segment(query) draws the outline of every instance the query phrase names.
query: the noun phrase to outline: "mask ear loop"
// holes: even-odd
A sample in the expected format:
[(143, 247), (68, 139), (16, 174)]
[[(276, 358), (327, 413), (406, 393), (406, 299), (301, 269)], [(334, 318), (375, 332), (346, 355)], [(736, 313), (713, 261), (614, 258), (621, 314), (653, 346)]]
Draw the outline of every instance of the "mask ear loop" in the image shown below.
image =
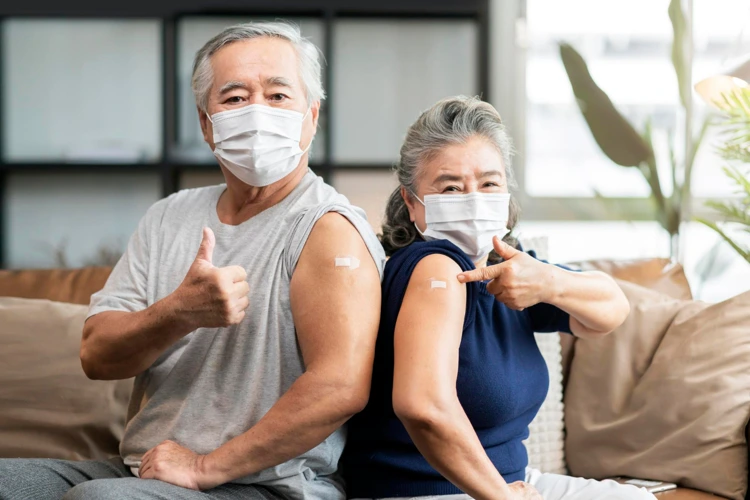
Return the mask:
[[(408, 189), (408, 192), (424, 206), (426, 207), (426, 206), (422, 200), (410, 189)], [(413, 222), (413, 224), (416, 230), (420, 236), (424, 239), (426, 239), (424, 234), (419, 228), (416, 223), (417, 222)]]
[[(302, 151), (302, 155), (303, 155), (309, 151), (314, 141), (315, 134), (313, 136), (310, 140), (308, 146), (303, 150)], [(304, 115), (303, 114), (302, 122), (304, 122), (311, 110), (311, 106), (309, 106), (308, 109)]]
[(410, 189), (407, 191), (412, 194), (422, 205), (426, 207), (425, 203)]

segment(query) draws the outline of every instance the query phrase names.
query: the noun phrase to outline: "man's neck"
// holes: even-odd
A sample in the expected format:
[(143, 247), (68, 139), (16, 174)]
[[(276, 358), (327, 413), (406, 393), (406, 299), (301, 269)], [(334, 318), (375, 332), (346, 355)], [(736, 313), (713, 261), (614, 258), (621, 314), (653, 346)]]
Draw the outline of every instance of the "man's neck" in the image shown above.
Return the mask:
[(280, 180), (267, 186), (261, 187), (249, 186), (238, 179), (222, 166), (227, 188), (220, 197), (216, 207), (218, 218), (223, 224), (238, 225), (280, 202), (293, 191), (308, 171), (307, 158), (303, 157), (298, 167), (292, 172)]

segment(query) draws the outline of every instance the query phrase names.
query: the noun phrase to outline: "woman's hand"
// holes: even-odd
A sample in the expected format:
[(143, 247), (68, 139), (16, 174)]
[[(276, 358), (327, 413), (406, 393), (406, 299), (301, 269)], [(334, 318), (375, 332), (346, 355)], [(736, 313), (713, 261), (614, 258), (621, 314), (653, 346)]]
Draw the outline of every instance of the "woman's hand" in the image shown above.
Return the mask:
[(622, 324), (629, 313), (630, 307), (628, 300), (613, 278), (601, 272), (596, 271), (582, 272), (572, 272), (540, 261), (507, 245), (495, 237), (493, 240), (495, 251), (506, 260), (499, 264), (461, 273), (457, 277), (460, 283), (491, 280), (487, 285), (488, 292), (511, 309), (522, 310), (540, 303), (550, 304), (570, 314), (570, 329), (576, 337), (595, 337), (607, 334)]
[(513, 493), (509, 500), (543, 500), (542, 495), (531, 485), (525, 482), (517, 481), (509, 485), (509, 489)]
[(508, 245), (495, 236), (493, 242), (495, 251), (504, 259), (502, 263), (464, 272), (458, 275), (458, 281), (462, 283), (491, 280), (487, 285), (487, 289), (496, 299), (512, 309), (522, 310), (542, 302), (548, 302), (553, 293), (555, 267), (540, 261)]

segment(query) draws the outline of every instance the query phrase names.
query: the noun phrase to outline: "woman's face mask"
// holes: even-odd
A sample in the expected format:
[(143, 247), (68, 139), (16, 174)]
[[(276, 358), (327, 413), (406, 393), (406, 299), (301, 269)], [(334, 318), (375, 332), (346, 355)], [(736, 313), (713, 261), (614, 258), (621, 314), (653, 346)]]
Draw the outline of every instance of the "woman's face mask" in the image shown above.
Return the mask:
[(468, 194), (441, 194), (424, 196), (424, 201), (416, 199), (425, 206), (425, 217), (426, 229), (423, 233), (415, 224), (416, 229), (426, 241), (444, 239), (450, 241), (470, 257), (475, 263), (490, 253), (493, 248), (493, 238), (496, 234), (501, 239), (508, 233), (507, 224), (509, 216), (510, 193), (491, 193), (473, 192)]

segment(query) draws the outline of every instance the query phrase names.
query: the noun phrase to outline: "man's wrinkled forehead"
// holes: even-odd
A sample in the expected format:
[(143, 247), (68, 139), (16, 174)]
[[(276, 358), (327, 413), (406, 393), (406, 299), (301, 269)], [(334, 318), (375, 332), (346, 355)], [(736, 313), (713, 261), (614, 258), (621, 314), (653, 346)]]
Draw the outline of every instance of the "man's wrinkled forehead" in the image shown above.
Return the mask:
[(234, 42), (223, 47), (212, 56), (211, 61), (214, 77), (214, 89), (219, 94), (224, 94), (236, 88), (247, 88), (249, 84), (287, 88), (291, 90), (299, 90), (301, 83), (297, 54), (291, 43), (282, 39), (267, 37), (262, 37), (254, 39)]

